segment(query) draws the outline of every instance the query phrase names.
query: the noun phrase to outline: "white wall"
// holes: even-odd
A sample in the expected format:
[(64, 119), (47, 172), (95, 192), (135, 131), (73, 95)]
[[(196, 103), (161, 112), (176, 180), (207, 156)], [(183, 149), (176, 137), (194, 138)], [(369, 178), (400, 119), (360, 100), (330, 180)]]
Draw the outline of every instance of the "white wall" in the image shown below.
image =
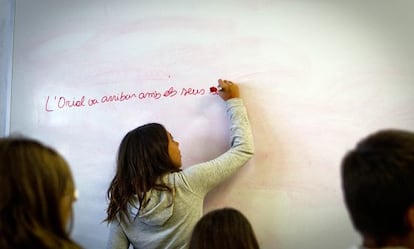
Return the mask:
[(13, 31), (15, 8), (15, 0), (0, 0), (0, 136), (4, 136), (8, 134), (9, 130), (10, 108), (10, 98), (11, 94), (10, 90), (12, 66), (12, 55), (13, 35)]
[[(162, 122), (180, 143), (185, 166), (217, 156), (227, 147), (227, 135), (222, 103), (217, 97), (204, 93), (220, 77), (239, 82), (250, 115), (257, 151), (256, 155), (240, 173), (213, 192), (208, 198), (206, 210), (226, 206), (233, 206), (243, 211), (252, 222), (263, 248), (295, 249), (304, 248), (346, 248), (359, 240), (352, 228), (342, 201), (339, 176), (339, 159), (361, 137), (374, 130), (390, 127), (412, 129), (414, 125), (413, 43), (413, 1), (263, 1), (249, 0), (171, 1), (62, 1), (40, 0), (36, 1), (17, 1), (15, 25), (13, 87), (11, 118), (11, 132), (23, 133), (40, 139), (60, 150), (72, 165), (80, 194), (76, 207), (74, 238), (88, 248), (104, 248), (108, 228), (100, 222), (105, 218), (105, 193), (114, 169), (115, 153), (121, 138), (129, 130), (145, 122)], [(178, 91), (175, 96), (142, 99), (136, 98), (120, 102), (102, 103), (103, 96), (131, 93), (163, 93), (171, 87)], [(182, 88), (193, 88), (202, 91), (197, 95), (182, 95)], [(78, 102), (80, 107), (63, 106), (63, 100)], [(96, 99), (100, 102), (89, 107), (88, 100)]]

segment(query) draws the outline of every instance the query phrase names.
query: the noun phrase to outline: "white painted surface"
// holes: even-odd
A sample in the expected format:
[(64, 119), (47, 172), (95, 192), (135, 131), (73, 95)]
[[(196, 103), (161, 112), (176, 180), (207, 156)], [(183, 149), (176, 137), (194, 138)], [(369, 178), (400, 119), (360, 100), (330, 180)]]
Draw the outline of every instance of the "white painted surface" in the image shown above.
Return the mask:
[(11, 80), (12, 70), (12, 59), (13, 37), (13, 31), (15, 8), (15, 0), (0, 0), (0, 136), (8, 135), (9, 131), (10, 115)]
[[(351, 225), (342, 201), (339, 176), (339, 163), (343, 154), (363, 136), (375, 130), (389, 127), (412, 129), (414, 125), (413, 43), (413, 2), (407, 1), (202, 1), (64, 1), (40, 0), (36, 1), (17, 1), (15, 27), (13, 88), (11, 130), (38, 138), (56, 147), (69, 161), (74, 171), (80, 195), (76, 210), (74, 238), (88, 248), (104, 248), (108, 227), (100, 222), (105, 218), (106, 201), (105, 193), (114, 169), (114, 160), (118, 144), (127, 131), (146, 122), (162, 122), (181, 144), (184, 166), (215, 157), (227, 147), (226, 122), (220, 100), (206, 93), (219, 77), (239, 82), (251, 119), (257, 151), (256, 156), (242, 171), (211, 194), (206, 204), (206, 211), (223, 206), (233, 206), (240, 209), (251, 220), (263, 248), (295, 249), (304, 248), (347, 248), (359, 240)], [(103, 103), (105, 96), (133, 94), (147, 94), (145, 99), (133, 98), (126, 101)], [(177, 91), (176, 95), (157, 98), (157, 93), (163, 94), (172, 87)], [(201, 91), (199, 95), (184, 95), (182, 89), (192, 88)], [(76, 103), (81, 107), (63, 106), (64, 100)], [(93, 107), (87, 104), (94, 99), (98, 101)]]

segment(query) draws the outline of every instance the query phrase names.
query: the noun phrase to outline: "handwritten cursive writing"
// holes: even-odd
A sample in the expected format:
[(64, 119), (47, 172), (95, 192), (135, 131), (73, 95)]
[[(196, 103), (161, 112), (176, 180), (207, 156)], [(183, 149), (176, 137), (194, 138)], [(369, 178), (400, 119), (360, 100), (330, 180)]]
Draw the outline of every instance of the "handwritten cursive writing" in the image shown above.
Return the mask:
[(121, 102), (136, 100), (140, 101), (150, 99), (158, 100), (162, 98), (170, 98), (178, 96), (191, 96), (206, 95), (206, 89), (187, 88), (183, 88), (179, 91), (172, 86), (166, 90), (161, 92), (156, 90), (152, 91), (144, 92), (126, 92), (122, 91), (118, 93), (104, 95), (97, 98), (89, 97), (84, 95), (75, 97), (61, 96), (47, 96), (45, 101), (44, 110), (47, 112), (52, 112), (56, 110), (90, 107), (101, 104)]

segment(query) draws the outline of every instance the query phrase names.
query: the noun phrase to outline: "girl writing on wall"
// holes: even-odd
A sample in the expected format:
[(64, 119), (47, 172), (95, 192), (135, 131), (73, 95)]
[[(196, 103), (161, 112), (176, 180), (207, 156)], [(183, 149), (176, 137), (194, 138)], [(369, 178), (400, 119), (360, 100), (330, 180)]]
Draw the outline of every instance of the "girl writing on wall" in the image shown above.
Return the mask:
[(252, 135), (246, 109), (240, 96), (238, 86), (230, 81), (224, 80), (219, 80), (219, 85), (222, 90), (217, 93), (225, 101), (227, 114), (230, 121), (230, 148), (224, 153), (218, 157), (209, 161), (181, 169), (181, 156), (178, 142), (174, 140), (172, 135), (160, 124), (152, 123), (141, 126), (127, 133), (121, 142), (118, 152), (116, 172), (110, 184), (107, 194), (109, 201), (106, 220), (110, 226), (107, 249), (127, 249), (131, 243), (134, 248), (158, 248), (162, 249), (175, 248), (187, 248), (193, 228), (203, 213), (203, 202), (206, 194), (219, 184), (232, 175), (253, 156), (254, 149)]

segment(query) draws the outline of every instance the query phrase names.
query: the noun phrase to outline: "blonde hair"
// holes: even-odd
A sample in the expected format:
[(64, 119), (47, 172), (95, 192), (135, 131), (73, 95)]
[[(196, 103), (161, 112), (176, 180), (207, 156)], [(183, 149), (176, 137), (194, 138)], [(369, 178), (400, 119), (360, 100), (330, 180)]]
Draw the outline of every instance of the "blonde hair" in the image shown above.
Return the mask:
[(0, 138), (0, 225), (0, 248), (37, 248), (41, 249), (58, 248), (81, 248), (70, 239), (66, 226), (66, 218), (63, 214), (63, 199), (68, 197), (72, 199), (75, 188), (71, 171), (66, 161), (57, 151), (34, 140), (26, 138)]

